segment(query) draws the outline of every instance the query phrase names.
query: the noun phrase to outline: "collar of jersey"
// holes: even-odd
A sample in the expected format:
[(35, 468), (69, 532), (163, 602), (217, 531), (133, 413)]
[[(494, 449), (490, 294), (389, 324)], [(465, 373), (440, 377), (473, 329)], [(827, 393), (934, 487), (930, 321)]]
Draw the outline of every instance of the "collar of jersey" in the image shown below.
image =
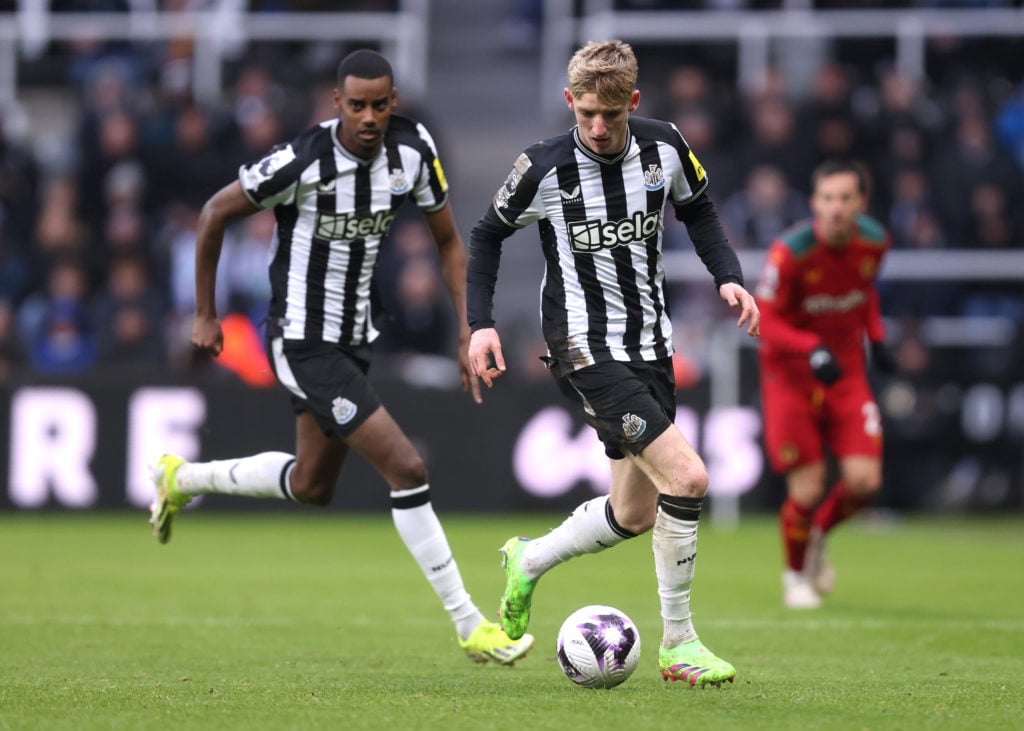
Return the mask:
[(629, 138), (622, 151), (611, 157), (600, 155), (590, 150), (582, 141), (579, 136), (578, 126), (573, 129), (573, 137), (576, 145), (579, 150), (588, 157), (596, 162), (603, 164), (615, 164), (621, 161), (627, 154), (632, 144), (632, 134)]
[(370, 165), (384, 150), (383, 144), (381, 150), (373, 157), (368, 159), (359, 157), (348, 150), (342, 145), (338, 136), (340, 125), (340, 119), (334, 119), (331, 124), (331, 138), (334, 146), (342, 155), (355, 162), (362, 165)]

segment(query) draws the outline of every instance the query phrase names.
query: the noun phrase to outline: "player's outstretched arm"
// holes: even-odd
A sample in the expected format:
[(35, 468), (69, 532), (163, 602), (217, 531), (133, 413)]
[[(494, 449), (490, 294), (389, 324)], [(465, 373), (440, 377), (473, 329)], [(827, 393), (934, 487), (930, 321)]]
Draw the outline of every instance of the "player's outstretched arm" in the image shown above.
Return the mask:
[(198, 221), (196, 241), (195, 280), (195, 295), (196, 311), (190, 339), (193, 346), (209, 352), (215, 356), (219, 355), (223, 347), (223, 334), (216, 310), (215, 295), (217, 269), (226, 228), (231, 220), (252, 214), (259, 210), (244, 193), (240, 183), (236, 180), (219, 190), (203, 206)]
[(493, 386), (493, 382), (505, 372), (506, 368), (502, 352), (500, 338), (495, 328), (482, 328), (472, 333), (469, 348), (469, 356), (474, 374), (482, 379), (489, 389)]
[(747, 325), (747, 334), (753, 337), (758, 337), (760, 333), (760, 312), (754, 297), (739, 284), (732, 282), (726, 282), (719, 289), (720, 296), (733, 308), (740, 308), (741, 312), (736, 326)]

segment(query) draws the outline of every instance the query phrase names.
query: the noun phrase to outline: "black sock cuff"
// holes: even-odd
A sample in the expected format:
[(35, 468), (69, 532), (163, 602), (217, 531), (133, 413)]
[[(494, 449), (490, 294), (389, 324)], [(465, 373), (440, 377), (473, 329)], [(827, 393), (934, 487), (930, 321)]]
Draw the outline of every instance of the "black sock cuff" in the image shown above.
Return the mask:
[(661, 510), (671, 516), (680, 520), (693, 521), (699, 520), (703, 503), (703, 498), (697, 498), (660, 494), (658, 500), (658, 504)]
[(288, 460), (281, 470), (279, 481), (279, 487), (284, 497), (287, 501), (296, 502), (291, 493), (288, 486), (289, 477), (296, 461), (295, 458)]
[(626, 529), (619, 525), (614, 515), (610, 499), (605, 503), (605, 515), (609, 525), (616, 534), (626, 539), (635, 538), (637, 534)]
[(428, 484), (421, 487), (391, 493), (391, 507), (398, 510), (415, 508), (426, 504), (430, 502), (430, 493)]

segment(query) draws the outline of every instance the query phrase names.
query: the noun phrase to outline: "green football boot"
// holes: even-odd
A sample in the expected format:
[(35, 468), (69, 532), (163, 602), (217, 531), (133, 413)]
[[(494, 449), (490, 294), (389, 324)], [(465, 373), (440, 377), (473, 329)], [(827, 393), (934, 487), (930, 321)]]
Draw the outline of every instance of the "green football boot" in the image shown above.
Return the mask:
[(153, 527), (153, 534), (160, 543), (167, 543), (170, 539), (173, 519), (181, 509), (191, 501), (191, 497), (183, 494), (178, 490), (176, 478), (178, 470), (185, 462), (183, 458), (170, 454), (163, 454), (151, 470), (151, 476), (157, 494), (151, 508), (150, 523)]
[(534, 647), (534, 637), (527, 633), (517, 640), (511, 640), (497, 623), (483, 620), (467, 640), (459, 640), (460, 645), (472, 661), (479, 663), (484, 663), (492, 661), (501, 665), (511, 666), (519, 659), (524, 657)]
[(717, 657), (705, 647), (701, 641), (697, 639), (683, 644), (671, 649), (659, 648), (659, 664), (663, 678), (674, 682), (680, 680), (688, 682), (692, 687), (712, 685), (719, 686), (724, 681), (733, 682), (736, 674), (735, 668), (729, 663)]
[(524, 637), (529, 623), (532, 597), (537, 581), (526, 577), (521, 568), (521, 555), (530, 539), (522, 537), (509, 538), (500, 550), (502, 566), (506, 573), (506, 586), (501, 601), (499, 613), (502, 628), (509, 638), (516, 640)]

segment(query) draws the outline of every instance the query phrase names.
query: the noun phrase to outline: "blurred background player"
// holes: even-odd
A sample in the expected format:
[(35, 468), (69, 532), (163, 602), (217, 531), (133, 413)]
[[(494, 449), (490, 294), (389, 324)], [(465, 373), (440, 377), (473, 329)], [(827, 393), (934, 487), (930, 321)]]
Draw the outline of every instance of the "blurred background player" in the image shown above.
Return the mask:
[[(783, 578), (784, 605), (796, 609), (814, 609), (821, 605), (821, 596), (831, 590), (835, 574), (824, 555), (824, 538), (836, 525), (859, 511), (879, 489), (881, 481), (882, 428), (879, 411), (868, 383), (865, 339), (877, 368), (889, 373), (895, 365), (886, 345), (875, 280), (891, 239), (882, 224), (864, 214), (868, 197), (868, 180), (860, 166), (842, 161), (825, 161), (812, 173), (811, 218), (785, 231), (771, 244), (756, 293), (762, 311), (760, 370), (767, 454), (773, 470), (785, 474), (787, 496), (779, 513), (786, 566)], [(838, 478), (826, 493), (826, 450), (837, 460)]]
[(479, 385), (470, 368), (467, 351), (469, 329), (465, 322), (466, 251), (455, 225), (446, 182), (431, 136), (422, 125), (393, 113), (398, 99), (390, 63), (376, 52), (359, 49), (340, 61), (333, 98), (338, 117), (312, 127), (290, 143), (279, 145), (261, 159), (241, 167), (237, 180), (220, 189), (204, 206), (198, 225), (196, 255), (196, 310), (191, 333), (192, 346), (219, 356), (224, 338), (215, 297), (217, 268), (227, 222), (271, 208), (277, 219), (277, 243), (270, 266), (272, 296), (267, 328), (267, 351), (277, 379), (290, 392), (296, 417), (296, 453), (270, 452), (220, 461), (190, 463), (175, 455), (162, 455), (152, 475), (158, 492), (151, 516), (155, 536), (164, 544), (170, 539), (172, 520), (194, 496), (213, 493), (282, 499), (322, 506), (330, 503), (350, 449), (362, 456), (389, 484), (394, 526), (452, 618), (462, 648), (474, 661), (511, 664), (533, 647), (530, 635), (511, 641), (496, 623), (486, 621), (468, 594), (431, 501), (426, 467), (421, 455), (381, 403), (367, 377), (376, 331), (371, 304), (371, 282), (380, 245), (401, 205), (410, 198), (424, 214), (438, 250), (447, 287), (462, 326), (459, 348), (463, 385), (480, 402)]

